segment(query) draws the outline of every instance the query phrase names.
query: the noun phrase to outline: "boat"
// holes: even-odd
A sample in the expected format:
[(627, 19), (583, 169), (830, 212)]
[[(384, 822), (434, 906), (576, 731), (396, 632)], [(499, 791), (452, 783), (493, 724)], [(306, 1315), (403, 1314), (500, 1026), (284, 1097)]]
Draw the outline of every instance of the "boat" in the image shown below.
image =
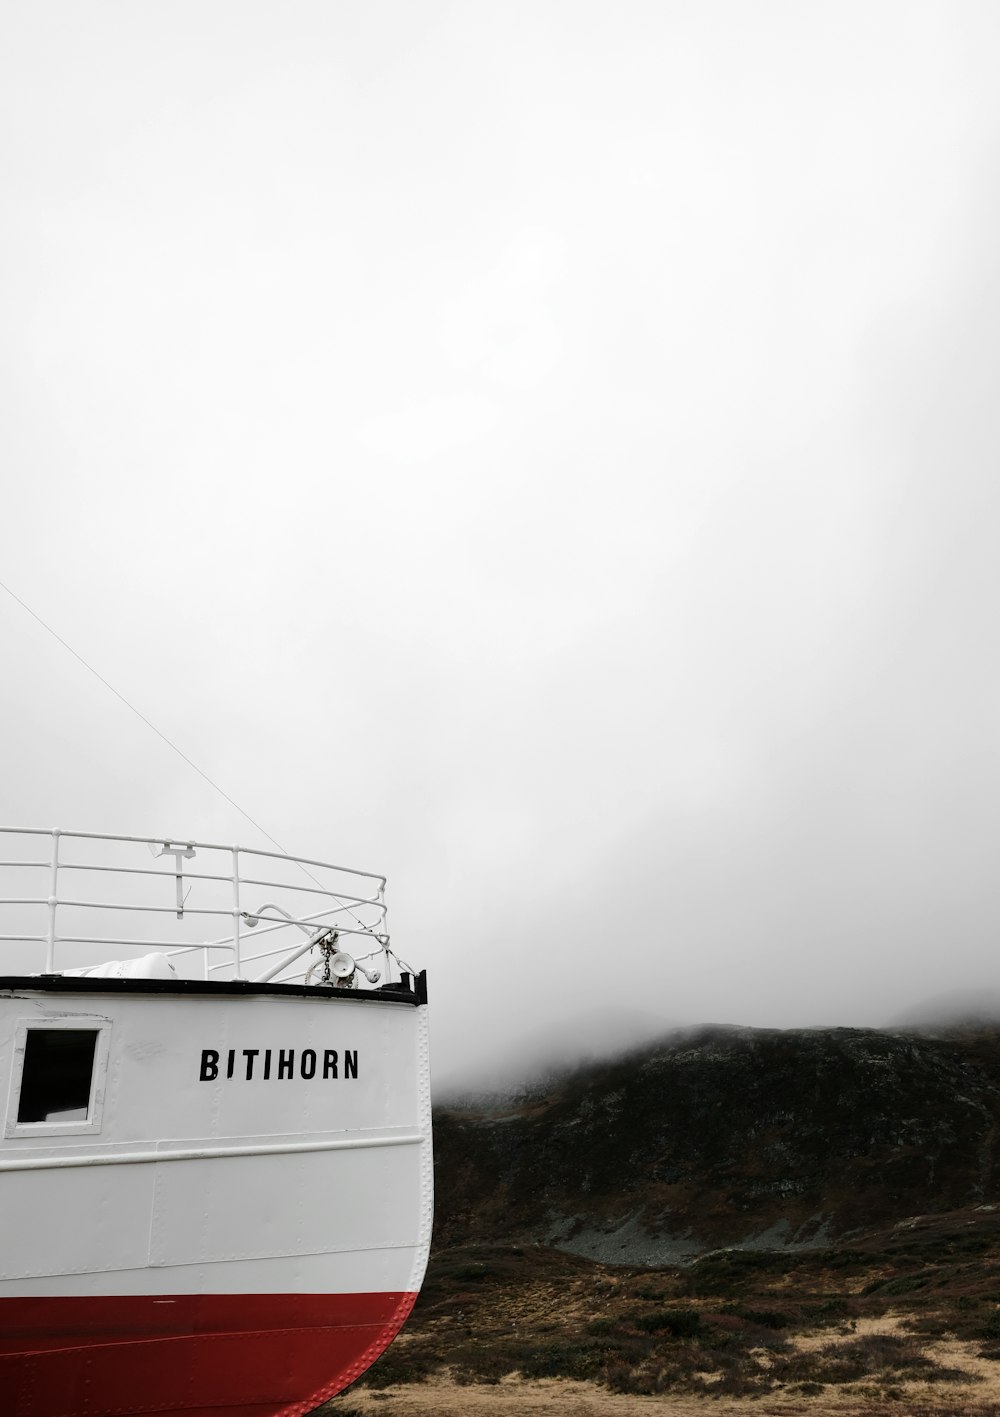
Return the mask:
[(393, 1340), (413, 1306), (427, 1263), (432, 1219), (432, 1167), (426, 976), (397, 958), (386, 929), (385, 877), (279, 852), (186, 840), (0, 827), (0, 1076), (4, 1118), (0, 1149), (0, 1412), (6, 1417), (94, 1417), (154, 1413), (161, 1417), (298, 1417), (350, 1386)]

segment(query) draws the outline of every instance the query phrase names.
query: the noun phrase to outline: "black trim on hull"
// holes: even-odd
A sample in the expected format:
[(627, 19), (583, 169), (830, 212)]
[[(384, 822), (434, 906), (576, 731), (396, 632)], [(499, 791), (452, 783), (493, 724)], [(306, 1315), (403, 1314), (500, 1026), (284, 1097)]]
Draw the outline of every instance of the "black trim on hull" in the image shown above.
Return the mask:
[(0, 992), (42, 992), (80, 994), (119, 994), (214, 997), (268, 995), (365, 1002), (388, 1002), (418, 1005), (427, 1003), (426, 971), (421, 971), (414, 981), (414, 987), (408, 987), (410, 975), (402, 976), (406, 983), (378, 989), (347, 989), (331, 987), (240, 980), (212, 981), (179, 979), (171, 980), (94, 977), (51, 974), (0, 977)]

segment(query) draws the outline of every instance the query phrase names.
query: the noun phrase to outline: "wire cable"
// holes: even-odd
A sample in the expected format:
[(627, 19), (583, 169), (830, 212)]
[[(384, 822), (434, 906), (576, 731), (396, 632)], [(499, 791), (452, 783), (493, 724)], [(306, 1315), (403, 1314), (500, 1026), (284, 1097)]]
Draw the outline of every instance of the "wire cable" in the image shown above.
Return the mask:
[(0, 579), (0, 586), (15, 601), (137, 717), (232, 806), (272, 844), (285, 856), (291, 854), (242, 807), (216, 783), (154, 724), (131, 703), (29, 606), (5, 583)]

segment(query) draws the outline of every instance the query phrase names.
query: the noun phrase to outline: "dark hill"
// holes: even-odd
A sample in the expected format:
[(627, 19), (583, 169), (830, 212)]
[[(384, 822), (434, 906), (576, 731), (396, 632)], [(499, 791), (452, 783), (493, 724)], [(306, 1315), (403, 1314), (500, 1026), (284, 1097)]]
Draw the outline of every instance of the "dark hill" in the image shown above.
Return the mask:
[(512, 1101), (491, 1100), (436, 1109), (437, 1246), (545, 1243), (611, 1263), (665, 1264), (721, 1247), (792, 1248), (830, 1245), (863, 1228), (891, 1225), (907, 1217), (993, 1203), (1000, 1195), (996, 1141), (1000, 1116), (1000, 1032), (995, 1028), (938, 1035), (853, 1029), (779, 1030), (708, 1028), (670, 1039), (617, 1061), (588, 1066)]

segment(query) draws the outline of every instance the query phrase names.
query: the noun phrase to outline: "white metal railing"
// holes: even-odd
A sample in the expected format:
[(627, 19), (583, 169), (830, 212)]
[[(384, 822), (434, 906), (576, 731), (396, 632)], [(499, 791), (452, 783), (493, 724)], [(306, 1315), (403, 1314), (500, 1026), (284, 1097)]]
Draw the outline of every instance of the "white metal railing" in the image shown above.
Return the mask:
[[(328, 980), (330, 960), (341, 936), (350, 938), (335, 956), (343, 980), (344, 958), (371, 982), (383, 976), (388, 983), (395, 960), (385, 925), (384, 876), (280, 852), (172, 838), (123, 836), (49, 829), (0, 827), (0, 974), (37, 972), (40, 961), (46, 974), (106, 963), (109, 951), (125, 948), (165, 953), (177, 973), (200, 965), (200, 977), (290, 981), (311, 976), (321, 964)], [(363, 960), (382, 955), (383, 974), (364, 968)], [(370, 945), (368, 954), (354, 953), (358, 946)], [(252, 931), (255, 952), (246, 952)]]

